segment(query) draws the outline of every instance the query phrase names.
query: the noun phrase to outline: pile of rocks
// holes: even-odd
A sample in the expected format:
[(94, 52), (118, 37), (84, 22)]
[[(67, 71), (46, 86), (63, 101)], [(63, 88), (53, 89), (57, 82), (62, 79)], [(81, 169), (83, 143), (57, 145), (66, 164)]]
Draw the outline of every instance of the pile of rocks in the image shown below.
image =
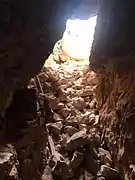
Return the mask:
[[(38, 76), (38, 85), (36, 85), (37, 90), (39, 86), (40, 95), (44, 97), (49, 105), (52, 113), (51, 123), (46, 120), (46, 126), (48, 133), (48, 167), (47, 165), (42, 179), (52, 179), (52, 175), (57, 179), (66, 179), (93, 180), (95, 179), (100, 180), (111, 179), (113, 180), (120, 179), (118, 170), (113, 169), (113, 161), (110, 152), (103, 147), (101, 143), (101, 134), (99, 130), (99, 118), (97, 106), (94, 92), (97, 82), (94, 72), (88, 70), (88, 68), (86, 67), (80, 70), (75, 70), (71, 72), (66, 71), (62, 65), (58, 65), (60, 66), (55, 70), (50, 67), (44, 67)], [(35, 88), (35, 79), (32, 79), (30, 86)], [(47, 175), (51, 172), (50, 176)], [(38, 105), (40, 108), (40, 103)]]

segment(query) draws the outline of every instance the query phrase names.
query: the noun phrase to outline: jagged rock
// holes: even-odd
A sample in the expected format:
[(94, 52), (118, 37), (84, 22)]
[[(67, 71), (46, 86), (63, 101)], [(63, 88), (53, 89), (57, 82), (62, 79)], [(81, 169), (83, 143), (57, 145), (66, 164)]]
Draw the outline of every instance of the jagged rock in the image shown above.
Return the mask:
[(58, 97), (61, 102), (63, 102), (67, 101), (67, 94), (61, 90), (60, 89), (58, 96)]
[(95, 180), (96, 178), (94, 175), (86, 171), (85, 172), (84, 177), (85, 175), (85, 180)]
[[(59, 110), (63, 108), (64, 108), (64, 104), (61, 102), (60, 101), (57, 105), (57, 110)], [(55, 110), (56, 110), (56, 109), (55, 108)]]
[(91, 153), (87, 152), (86, 152), (84, 156), (84, 165), (87, 171), (95, 176), (96, 176), (98, 171), (99, 165), (97, 161), (91, 156)]
[(74, 104), (75, 108), (79, 110), (83, 110), (86, 106), (86, 103), (83, 98), (79, 97), (76, 97), (72, 99)]
[(72, 87), (68, 87), (70, 88), (67, 88), (66, 93), (67, 95), (71, 95), (75, 93), (75, 91)]
[(89, 125), (93, 125), (95, 122), (95, 114), (90, 114), (89, 119)]
[(60, 109), (58, 107), (59, 101), (60, 100), (53, 95), (50, 95), (48, 98), (50, 108), (54, 110)]
[(71, 110), (67, 108), (63, 108), (58, 112), (60, 113), (62, 117), (67, 118), (69, 115), (71, 111), (69, 111)]
[(57, 113), (54, 112), (53, 115), (53, 119), (55, 122), (58, 121), (62, 121), (63, 120), (61, 116)]
[(51, 123), (49, 130), (50, 128), (50, 132), (55, 133), (53, 134), (59, 135), (61, 132), (63, 125), (61, 121), (55, 123)]
[(84, 115), (83, 113), (83, 117), (81, 122), (87, 124), (89, 124), (89, 118), (92, 112), (88, 111), (86, 111)]
[(75, 150), (81, 146), (83, 146), (89, 144), (90, 140), (89, 142), (88, 135), (86, 133), (87, 130), (85, 129), (82, 130), (76, 133), (67, 140), (66, 145), (67, 150), (71, 151), (74, 150)]
[(86, 86), (84, 90), (83, 91), (82, 97), (90, 96), (93, 95), (93, 92), (90, 86)]
[(76, 128), (78, 128), (78, 122), (79, 122), (76, 117), (72, 116), (68, 117), (63, 121), (64, 126), (65, 125), (68, 126), (72, 126)]
[(105, 165), (102, 165), (100, 169), (100, 171), (103, 177), (104, 177), (109, 180), (114, 180), (118, 179), (119, 180), (120, 179), (119, 172), (115, 169), (109, 167)]
[(95, 118), (95, 123), (91, 126), (94, 127), (96, 128), (99, 124), (99, 115), (96, 115)]
[(12, 145), (8, 145), (4, 147), (0, 147), (0, 179), (4, 180), (8, 179), (11, 180), (9, 179), (15, 180), (19, 180), (18, 173), (19, 162), (18, 162), (17, 158), (17, 154), (13, 146)]
[(84, 157), (83, 153), (78, 151), (75, 151), (71, 160), (70, 164), (73, 169), (75, 169), (80, 166), (83, 161), (83, 157)]
[(103, 177), (97, 177), (97, 179), (95, 180), (107, 180)]
[(68, 135), (63, 133), (62, 135), (61, 133), (61, 137), (60, 144), (63, 148), (64, 147), (66, 146), (66, 143), (69, 137)]
[(81, 130), (85, 128), (87, 129), (88, 125), (84, 124), (79, 124), (79, 130)]
[(78, 130), (78, 129), (72, 126), (68, 126), (64, 127), (64, 132), (66, 133), (70, 136), (71, 136), (79, 131)]
[(46, 82), (49, 78), (47, 74), (44, 72), (42, 73), (39, 74), (39, 75), (41, 83), (46, 83)]
[(112, 164), (111, 153), (110, 155), (109, 151), (105, 150), (102, 148), (98, 148), (98, 155), (100, 160), (102, 164), (109, 166), (113, 165)]
[(89, 139), (92, 144), (96, 146), (99, 146), (100, 144), (100, 135), (97, 129), (95, 128), (90, 128), (88, 132), (89, 136)]
[(95, 114), (91, 113), (93, 112), (87, 111), (86, 112), (83, 116), (82, 123), (84, 123), (90, 125), (94, 124), (95, 120)]
[(89, 107), (92, 109), (96, 108), (96, 99), (94, 99), (89, 103)]
[(71, 114), (76, 117), (76, 115), (79, 123), (82, 119), (81, 112), (78, 110), (74, 108), (76, 107), (72, 106), (71, 109)]

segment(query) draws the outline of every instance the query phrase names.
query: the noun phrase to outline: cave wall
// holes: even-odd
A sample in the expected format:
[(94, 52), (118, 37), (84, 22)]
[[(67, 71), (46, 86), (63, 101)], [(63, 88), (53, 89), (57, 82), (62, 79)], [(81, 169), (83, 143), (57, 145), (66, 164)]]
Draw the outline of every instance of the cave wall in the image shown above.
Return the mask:
[(120, 62), (120, 66), (124, 66), (126, 67), (131, 63), (135, 63), (130, 59), (128, 57), (126, 61), (126, 56), (130, 57), (132, 56), (133, 58), (135, 51), (135, 23), (134, 19), (135, 11), (135, 2), (132, 0), (127, 1), (125, 0), (118, 0), (120, 1), (114, 0), (115, 1), (109, 0), (101, 0), (100, 3), (100, 7), (99, 14), (97, 21), (97, 25), (95, 34), (95, 38), (93, 43), (92, 52), (90, 59), (92, 69), (93, 68), (99, 67), (103, 66), (102, 67), (108, 63), (109, 59), (123, 57), (123, 60), (119, 60)]
[(100, 120), (100, 125), (102, 136), (101, 143), (111, 151), (113, 158), (113, 166), (119, 170), (121, 175), (122, 179), (129, 180), (134, 179), (135, 169), (133, 168), (135, 164), (135, 155), (134, 151), (135, 147), (135, 107), (135, 59), (134, 61), (135, 53), (135, 22), (133, 18), (135, 14), (135, 2), (132, 0), (127, 1), (123, 0), (118, 1), (114, 0), (101, 0), (101, 6), (99, 12), (95, 34), (92, 50), (90, 58), (90, 67), (94, 70), (97, 75), (99, 79), (99, 83), (96, 90), (96, 96), (99, 108)]
[(45, 60), (53, 48), (54, 43), (61, 38), (66, 25), (66, 21), (71, 15), (73, 11), (79, 4), (82, 0), (66, 1), (61, 0), (57, 1), (53, 0), (49, 1), (41, 0), (29, 0), (31, 1), (23, 0), (18, 1), (16, 0), (2, 0), (0, 3), (0, 40), (0, 55), (1, 59), (0, 64), (0, 112), (1, 114), (4, 110), (10, 103), (13, 91), (17, 89), (22, 88), (22, 86), (27, 84), (31, 77), (35, 76), (39, 72), (45, 61)]

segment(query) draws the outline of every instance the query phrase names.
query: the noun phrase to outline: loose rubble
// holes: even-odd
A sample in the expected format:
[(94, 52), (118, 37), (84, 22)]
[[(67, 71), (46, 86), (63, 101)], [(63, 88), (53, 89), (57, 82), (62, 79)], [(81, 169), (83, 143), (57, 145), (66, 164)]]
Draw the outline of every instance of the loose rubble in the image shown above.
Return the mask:
[[(110, 152), (101, 146), (101, 137), (99, 129), (99, 118), (96, 100), (94, 91), (97, 83), (97, 80), (94, 73), (88, 69), (88, 66), (81, 67), (80, 69), (75, 68), (71, 71), (67, 71), (67, 61), (66, 64), (61, 64), (54, 68), (49, 66), (43, 68), (41, 73), (38, 75), (41, 85), (45, 91), (43, 92), (45, 97), (48, 102), (49, 106), (53, 112), (52, 122), (46, 124), (48, 131), (48, 135), (51, 140), (49, 140), (50, 154), (50, 158), (48, 159), (52, 174), (57, 179), (70, 179), (74, 180), (79, 178), (79, 180), (103, 180), (111, 178), (115, 180), (118, 176), (118, 171), (112, 168), (113, 161)], [(46, 85), (48, 88), (47, 90)]]
[[(67, 67), (67, 61), (65, 66), (65, 64), (57, 65), (57, 69), (53, 69), (50, 65), (42, 68), (41, 72), (36, 76), (38, 77), (32, 79), (28, 88), (36, 89), (37, 93), (37, 104), (38, 118), (41, 125), (45, 125), (46, 129), (47, 143), (44, 148), (47, 151), (45, 167), (41, 179), (44, 180), (51, 180), (55, 179), (62, 180), (110, 180), (108, 179), (116, 180), (116, 178), (119, 178), (119, 172), (113, 168), (113, 160), (109, 150), (105, 149), (106, 147), (102, 146), (102, 142), (101, 134), (99, 130), (99, 118), (97, 105), (94, 92), (97, 81), (94, 73), (88, 69), (88, 66), (77, 68), (74, 67), (72, 71)], [(27, 139), (27, 148), (19, 151), (19, 158), (25, 159), (20, 164), (22, 173), (27, 174), (29, 170), (29, 172), (35, 170), (31, 170), (31, 161), (28, 157), (30, 156), (29, 150), (33, 148), (34, 142), (32, 146), (29, 145), (28, 136)], [(9, 153), (5, 154), (5, 158), (1, 161), (1, 153), (0, 156), (0, 165), (3, 164), (2, 166), (4, 166), (6, 160), (7, 164), (12, 155), (13, 154)], [(17, 172), (18, 166), (14, 166), (15, 171), (12, 170), (10, 174)], [(44, 106), (45, 103), (49, 106)], [(26, 166), (29, 168), (22, 168)]]

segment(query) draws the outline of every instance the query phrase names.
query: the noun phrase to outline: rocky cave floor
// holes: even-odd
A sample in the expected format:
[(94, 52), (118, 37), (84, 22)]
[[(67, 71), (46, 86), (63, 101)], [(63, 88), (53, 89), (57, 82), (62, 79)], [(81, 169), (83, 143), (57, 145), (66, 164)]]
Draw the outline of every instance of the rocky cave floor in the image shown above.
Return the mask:
[[(29, 98), (29, 102), (33, 109), (26, 113), (24, 118), (27, 119), (29, 127), (29, 132), (24, 137), (20, 138), (17, 142), (1, 147), (0, 158), (0, 179), (37, 180), (54, 180), (52, 179), (61, 180), (67, 179), (76, 180), (120, 180), (119, 172), (113, 168), (113, 160), (111, 154), (106, 146), (102, 142), (103, 138), (103, 134), (100, 130), (99, 125), (99, 118), (97, 105), (94, 92), (97, 84), (97, 80), (94, 72), (87, 69), (86, 66), (70, 71), (65, 64), (58, 65), (55, 71), (51, 66), (43, 67), (40, 73), (36, 77), (31, 80), (27, 90), (33, 92), (33, 97)], [(37, 94), (36, 107), (33, 105), (35, 96), (34, 91)], [(22, 102), (24, 110), (26, 105), (24, 99)], [(33, 116), (33, 111), (36, 112)], [(23, 97), (21, 93), (21, 99)], [(18, 111), (19, 113), (19, 106)]]

